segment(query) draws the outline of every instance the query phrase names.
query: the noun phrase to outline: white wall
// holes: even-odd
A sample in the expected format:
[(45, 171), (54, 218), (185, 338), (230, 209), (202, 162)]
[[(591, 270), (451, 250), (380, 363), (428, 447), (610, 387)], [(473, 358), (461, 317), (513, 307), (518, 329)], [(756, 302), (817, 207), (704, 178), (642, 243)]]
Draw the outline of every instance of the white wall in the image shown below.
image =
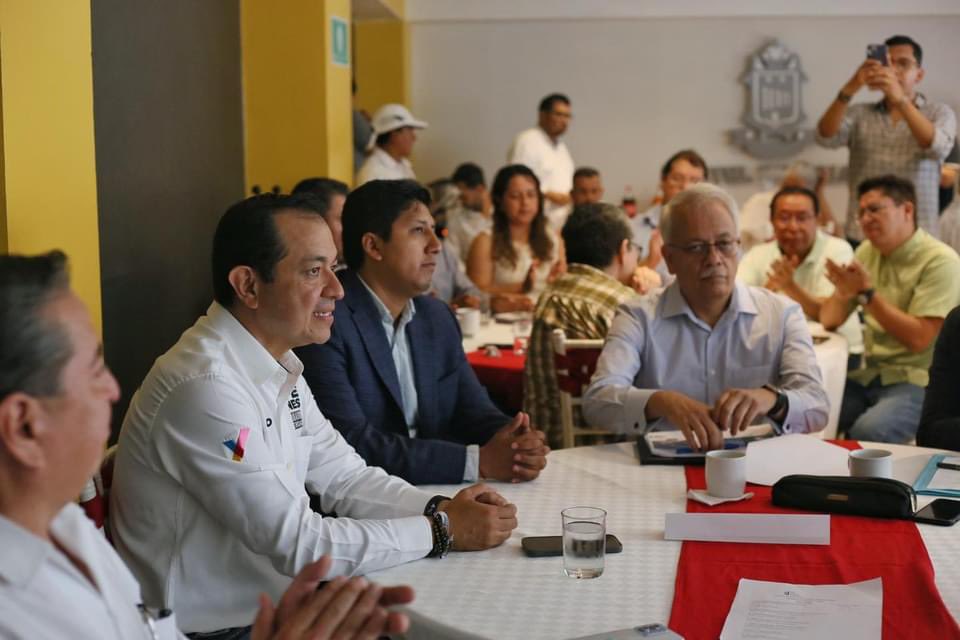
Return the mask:
[[(803, 105), (810, 128), (863, 58), (865, 45), (898, 33), (909, 34), (923, 44), (927, 76), (920, 88), (929, 97), (960, 109), (960, 15), (867, 17), (758, 17), (489, 20), (450, 17), (411, 23), (412, 111), (431, 126), (420, 135), (413, 164), (422, 181), (449, 175), (458, 162), (472, 160), (484, 166), (490, 181), (504, 159), (514, 133), (535, 124), (537, 102), (553, 90), (566, 93), (572, 98), (574, 119), (566, 141), (578, 165), (593, 165), (603, 173), (609, 200), (618, 200), (625, 185), (630, 183), (642, 198), (653, 195), (661, 162), (678, 148), (696, 147), (711, 165), (756, 165), (756, 161), (727, 141), (727, 131), (739, 127), (747, 93), (739, 81), (750, 55), (770, 39), (777, 38), (799, 55), (809, 81), (803, 87)], [(812, 146), (799, 157), (820, 164), (846, 164), (846, 150), (830, 151)], [(846, 187), (835, 184), (828, 195), (840, 214), (846, 207)], [(743, 186), (730, 189), (741, 202), (754, 188)], [(856, 99), (876, 99), (877, 94), (862, 93)]]

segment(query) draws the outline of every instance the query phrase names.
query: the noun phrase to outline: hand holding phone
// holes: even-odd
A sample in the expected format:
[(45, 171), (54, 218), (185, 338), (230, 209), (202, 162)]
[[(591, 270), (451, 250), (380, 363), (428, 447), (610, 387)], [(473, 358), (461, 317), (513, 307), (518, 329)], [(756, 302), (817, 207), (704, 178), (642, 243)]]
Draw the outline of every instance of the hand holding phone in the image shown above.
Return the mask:
[(866, 58), (869, 60), (875, 60), (879, 62), (884, 66), (888, 66), (888, 47), (884, 44), (868, 44), (866, 50)]

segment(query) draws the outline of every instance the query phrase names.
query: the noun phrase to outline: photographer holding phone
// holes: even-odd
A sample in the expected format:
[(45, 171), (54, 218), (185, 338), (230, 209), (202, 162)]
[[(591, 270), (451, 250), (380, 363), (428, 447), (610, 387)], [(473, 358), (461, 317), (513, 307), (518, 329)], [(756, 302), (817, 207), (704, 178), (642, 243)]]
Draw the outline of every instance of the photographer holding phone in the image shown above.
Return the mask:
[[(840, 90), (817, 124), (817, 142), (823, 146), (833, 148), (849, 145), (850, 153), (848, 178), (850, 187), (846, 232), (849, 239), (859, 242), (864, 238), (857, 222), (858, 201), (856, 186), (865, 179), (881, 175), (892, 174), (911, 180), (917, 189), (917, 220), (919, 227), (938, 237), (938, 189), (941, 163), (953, 146), (956, 133), (956, 115), (947, 105), (930, 101), (915, 90), (924, 77), (922, 46), (907, 36), (895, 35), (885, 41), (884, 46), (869, 45), (867, 58)], [(884, 93), (880, 102), (850, 105), (851, 99), (864, 87)]]

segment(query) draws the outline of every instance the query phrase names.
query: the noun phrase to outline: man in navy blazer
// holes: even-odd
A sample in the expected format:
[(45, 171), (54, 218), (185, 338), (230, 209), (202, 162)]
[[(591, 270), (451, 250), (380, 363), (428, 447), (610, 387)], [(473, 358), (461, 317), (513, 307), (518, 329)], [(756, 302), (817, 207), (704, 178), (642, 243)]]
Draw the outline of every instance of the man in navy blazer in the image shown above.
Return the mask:
[(478, 381), (463, 352), (459, 326), (447, 304), (423, 294), (429, 289), (440, 246), (429, 209), (429, 192), (413, 181), (369, 181), (348, 196), (343, 213), (343, 247), (348, 269), (338, 273), (346, 295), (336, 308), (330, 341), (296, 350), (304, 365), (304, 375), (323, 413), (371, 465), (376, 465), (415, 484), (457, 483), (485, 478), (517, 482), (535, 478), (546, 463), (547, 448), (542, 431), (531, 428), (527, 414), (520, 413), (512, 419), (498, 410)]

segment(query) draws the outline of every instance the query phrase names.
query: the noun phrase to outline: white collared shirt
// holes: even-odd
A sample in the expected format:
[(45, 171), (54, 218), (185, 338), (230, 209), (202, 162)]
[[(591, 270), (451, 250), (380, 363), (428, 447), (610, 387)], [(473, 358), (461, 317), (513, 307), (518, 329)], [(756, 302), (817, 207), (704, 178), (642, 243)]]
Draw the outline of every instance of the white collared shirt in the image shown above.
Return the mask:
[(359, 186), (371, 180), (380, 179), (396, 180), (401, 179), (416, 179), (412, 166), (408, 159), (404, 158), (397, 160), (380, 147), (374, 147), (373, 151), (367, 157), (356, 176), (356, 185)]
[[(573, 182), (574, 162), (564, 142), (560, 140), (554, 142), (541, 127), (537, 126), (524, 131), (517, 135), (508, 153), (508, 164), (523, 164), (529, 167), (538, 178), (542, 192), (557, 192), (567, 194), (571, 191)], [(556, 205), (545, 199), (544, 211), (554, 230), (560, 232), (571, 210), (570, 205)]]
[[(848, 265), (853, 259), (854, 255), (852, 247), (846, 240), (830, 236), (817, 229), (814, 243), (804, 260), (795, 268), (794, 279), (797, 285), (813, 296), (819, 298), (827, 298), (833, 294), (835, 287), (828, 279), (826, 273), (826, 260), (829, 259), (839, 265)], [(755, 246), (744, 255), (738, 267), (737, 279), (748, 285), (760, 287), (765, 285), (772, 264), (783, 256), (778, 244), (775, 240)], [(858, 314), (851, 312), (846, 321), (835, 330), (847, 340), (849, 352), (853, 354), (862, 354), (864, 350), (862, 330)], [(817, 322), (819, 318), (810, 318)]]
[[(154, 637), (137, 607), (141, 602), (139, 585), (102, 534), (76, 504), (68, 503), (50, 523), (49, 533), (58, 544), (85, 565), (96, 586), (54, 545), (0, 515), (0, 637), (5, 639), (56, 640), (67, 638), (74, 640), (150, 640)], [(172, 616), (158, 630), (161, 640), (184, 637), (176, 632)]]
[[(334, 560), (330, 576), (362, 574), (424, 557), (432, 547), (431, 527), (421, 511), (432, 496), (377, 468), (367, 466), (318, 409), (302, 373), (302, 363), (289, 351), (278, 361), (223, 307), (215, 302), (172, 349), (158, 359), (131, 402), (120, 436), (111, 499), (110, 521), (118, 551), (139, 580), (148, 606), (173, 608), (185, 632), (209, 631), (251, 624), (260, 591), (277, 600), (301, 567), (327, 553)], [(307, 490), (321, 499), (323, 511), (341, 516), (333, 519), (311, 511)]]

